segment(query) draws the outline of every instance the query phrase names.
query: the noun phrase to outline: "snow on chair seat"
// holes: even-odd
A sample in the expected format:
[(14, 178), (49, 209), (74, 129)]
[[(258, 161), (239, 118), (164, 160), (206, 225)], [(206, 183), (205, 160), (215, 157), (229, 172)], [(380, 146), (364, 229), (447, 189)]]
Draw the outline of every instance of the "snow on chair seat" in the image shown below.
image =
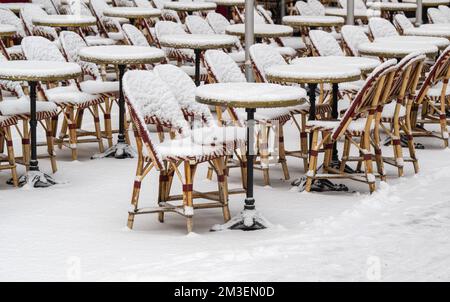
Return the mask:
[[(311, 120), (306, 122), (306, 129), (310, 131), (312, 130), (329, 131), (334, 131), (340, 126), (340, 121), (315, 120)], [(361, 119), (354, 120), (350, 122), (346, 129), (346, 131), (352, 135), (357, 136), (361, 135), (365, 128), (367, 120), (364, 118), (359, 118)], [(370, 127), (370, 130), (373, 130), (374, 126), (373, 122)]]
[[(6, 99), (0, 102), (0, 114), (7, 116), (15, 116), (21, 119), (30, 119), (30, 101), (28, 96), (23, 96), (18, 99), (14, 98)], [(57, 106), (53, 102), (40, 101), (36, 101), (36, 119), (39, 120), (47, 119), (55, 116), (59, 114)]]
[(440, 97), (442, 93), (445, 93), (443, 94), (446, 96), (450, 96), (450, 85), (447, 85), (447, 86), (444, 92), (443, 92), (442, 92), (443, 88), (443, 82), (440, 82), (435, 85), (429, 88), (427, 95), (431, 97)]
[(13, 126), (13, 125), (17, 124), (17, 118), (13, 116), (6, 116), (0, 115), (0, 127), (6, 127)]
[(73, 105), (80, 107), (88, 107), (94, 105), (99, 104), (103, 102), (103, 96), (95, 95), (84, 92), (79, 91), (77, 87), (73, 86), (61, 86), (58, 87), (47, 89), (45, 91), (46, 98), (50, 101), (60, 106), (64, 106)]

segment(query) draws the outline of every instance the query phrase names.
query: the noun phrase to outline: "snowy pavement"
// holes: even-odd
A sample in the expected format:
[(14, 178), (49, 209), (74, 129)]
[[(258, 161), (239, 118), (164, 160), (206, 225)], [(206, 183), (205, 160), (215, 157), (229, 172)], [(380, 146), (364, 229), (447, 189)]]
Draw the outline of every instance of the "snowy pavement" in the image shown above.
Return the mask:
[[(394, 169), (388, 168), (388, 183), (378, 184), (377, 192), (369, 196), (367, 186), (347, 181), (350, 189), (361, 193), (300, 193), (291, 188), (289, 181), (283, 181), (280, 166), (271, 168), (271, 187), (263, 187), (262, 173), (255, 171), (257, 209), (275, 226), (266, 230), (251, 232), (234, 231), (208, 232), (211, 226), (222, 221), (222, 212), (217, 209), (197, 211), (194, 217), (194, 233), (186, 236), (185, 221), (181, 216), (167, 214), (165, 224), (158, 223), (156, 215), (143, 215), (136, 217), (134, 230), (127, 230), (126, 223), (136, 163), (134, 159), (117, 160), (111, 159), (89, 160), (90, 155), (97, 151), (96, 144), (80, 146), (79, 161), (71, 161), (69, 149), (57, 150), (58, 170), (55, 178), (66, 183), (45, 189), (14, 189), (4, 183), (10, 175), (3, 170), (0, 174), (0, 281), (20, 281), (80, 280), (87, 281), (289, 281), (450, 281), (450, 150), (444, 150), (436, 143), (426, 141), (427, 150), (417, 150), (421, 172), (414, 176), (410, 165), (405, 167), (405, 177), (398, 179)], [(157, 187), (157, 177), (153, 175), (143, 183), (141, 202), (147, 205), (154, 205)], [(201, 189), (215, 189), (216, 183), (205, 179), (206, 172), (203, 167), (197, 173), (197, 182)], [(298, 159), (289, 158), (289, 166), (292, 180), (302, 175), (303, 167)], [(231, 214), (236, 215), (242, 209), (244, 197), (233, 195), (230, 201)], [(295, 147), (297, 134), (291, 124), (285, 135), (287, 147)], [(231, 170), (230, 187), (239, 186), (239, 171)], [(40, 160), (41, 171), (51, 172), (49, 160)], [(16, 153), (20, 151), (18, 141), (15, 141)], [(383, 151), (390, 154), (392, 148), (385, 147)]]

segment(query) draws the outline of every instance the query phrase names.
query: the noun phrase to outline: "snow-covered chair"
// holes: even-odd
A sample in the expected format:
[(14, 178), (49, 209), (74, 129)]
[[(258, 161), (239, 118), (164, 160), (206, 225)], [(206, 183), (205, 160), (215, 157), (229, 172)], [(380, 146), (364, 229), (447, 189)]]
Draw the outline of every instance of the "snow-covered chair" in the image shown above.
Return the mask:
[(305, 16), (316, 16), (316, 13), (312, 7), (307, 3), (303, 1), (298, 1), (295, 3), (295, 7), (300, 15)]
[(314, 14), (317, 16), (324, 16), (325, 14), (325, 7), (320, 1), (316, 0), (308, 0), (307, 3), (310, 9), (313, 10)]
[[(153, 71), (135, 71), (127, 71), (124, 77), (124, 92), (135, 132), (138, 160), (131, 201), (131, 208), (128, 213), (128, 227), (133, 228), (134, 220), (136, 215), (147, 213), (159, 213), (159, 222), (164, 222), (164, 213), (169, 212), (178, 213), (186, 218), (187, 228), (188, 233), (193, 230), (194, 208), (202, 208), (202, 204), (194, 203), (194, 199), (200, 194), (202, 198), (209, 197), (195, 191), (193, 179), (196, 168), (203, 163), (208, 163), (212, 164), (217, 175), (219, 191), (213, 193), (215, 202), (208, 203), (208, 208), (222, 208), (224, 220), (228, 221), (230, 217), (228, 206), (227, 179), (224, 167), (224, 158), (228, 152), (227, 147), (221, 144), (213, 145), (216, 132), (209, 133), (211, 140), (204, 140), (207, 136), (199, 138), (192, 135), (190, 129), (174, 96), (167, 84)], [(152, 169), (156, 169), (159, 173), (159, 183), (158, 206), (150, 207), (139, 207), (139, 197), (142, 182)], [(148, 129), (148, 124), (153, 124), (160, 128), (167, 128), (175, 138), (158, 143), (154, 142)], [(174, 196), (170, 194), (173, 178), (176, 174), (182, 185), (182, 196)], [(182, 206), (172, 203), (176, 200), (182, 200)], [(184, 178), (179, 170), (180, 163), (184, 170)]]
[(446, 24), (450, 23), (449, 19), (448, 21), (446, 14), (445, 16), (440, 9), (433, 7), (427, 9), (427, 15), (430, 22), (430, 23), (437, 24)]
[(309, 35), (310, 39), (315, 52), (321, 56), (343, 56), (345, 55), (339, 44), (333, 36), (332, 34), (321, 30), (310, 30)]
[(192, 34), (212, 34), (216, 33), (214, 31), (207, 22), (206, 20), (199, 16), (194, 15), (190, 15), (185, 18), (185, 24), (188, 31)]
[(344, 44), (350, 55), (355, 56), (359, 56), (359, 53), (358, 46), (359, 44), (371, 42), (370, 41), (363, 28), (359, 26), (351, 25), (345, 25), (341, 28), (341, 32)]
[[(261, 168), (263, 172), (265, 185), (270, 185), (269, 170), (269, 160), (268, 141), (269, 139), (267, 134), (272, 127), (275, 120), (279, 126), (276, 133), (280, 136), (279, 151), (279, 161), (282, 166), (285, 178), (286, 179), (290, 178), (286, 162), (284, 144), (282, 141), (283, 135), (283, 126), (291, 117), (289, 108), (277, 108), (275, 109), (259, 109), (255, 114), (255, 118), (261, 128), (259, 131), (261, 141), (259, 145), (261, 162)], [(246, 82), (246, 78), (239, 67), (228, 54), (220, 50), (207, 50), (204, 57), (210, 78), (210, 82), (224, 83), (235, 82)], [(244, 118), (244, 111), (237, 109), (227, 108), (229, 114), (234, 121), (242, 123)], [(221, 108), (217, 108), (218, 116), (222, 116), (221, 112)]]
[[(22, 139), (22, 158), (17, 159), (17, 162), (25, 165), (28, 171), (29, 166), (30, 152), (30, 140), (29, 125), (31, 117), (30, 114), (30, 102), (29, 97), (25, 94), (20, 82), (17, 82), (5, 80), (0, 80), (0, 96), (4, 93), (8, 95), (0, 98), (0, 114), (5, 117), (12, 117), (19, 121), (21, 121), (22, 127), (16, 127)], [(54, 149), (52, 127), (52, 118), (56, 118), (59, 113), (57, 106), (53, 103), (44, 101), (36, 101), (36, 119), (43, 128), (46, 133), (48, 155), (50, 159), (53, 172), (54, 174), (57, 170), (56, 159)], [(0, 62), (7, 59), (0, 55)]]
[(162, 16), (163, 20), (168, 21), (172, 21), (177, 23), (182, 24), (182, 23), (178, 14), (176, 11), (167, 9), (164, 8), (164, 3), (168, 2), (172, 2), (169, 0), (152, 0), (152, 1), (156, 8), (160, 9), (162, 12)]
[(31, 3), (38, 5), (36, 6), (40, 6), (49, 14), (50, 14), (54, 15), (59, 14), (58, 8), (56, 7), (56, 3), (55, 3), (51, 0), (32, 0)]
[(387, 20), (383, 18), (375, 17), (369, 19), (369, 27), (370, 33), (374, 39), (380, 38), (383, 37), (387, 37), (398, 36), (399, 34), (394, 26)]
[[(426, 56), (420, 53), (411, 53), (403, 58), (397, 65), (397, 71), (393, 79), (392, 88), (385, 99), (385, 103), (379, 106), (376, 121), (381, 121), (380, 128), (384, 132), (389, 136), (393, 149), (393, 156), (389, 157), (385, 155), (376, 159), (398, 168), (398, 176), (403, 176), (403, 170), (404, 162), (412, 162), (413, 164), (415, 173), (417, 173), (419, 168), (417, 158), (415, 154), (415, 147), (411, 129), (410, 119), (409, 117), (414, 100), (413, 96), (416, 92), (417, 84), (421, 75)], [(410, 157), (404, 158), (400, 139), (402, 136), (406, 138)], [(379, 135), (374, 135), (374, 138), (377, 143), (376, 146), (379, 146)], [(383, 123), (389, 123), (390, 129), (384, 126)], [(379, 134), (376, 130), (374, 133)]]
[(150, 43), (142, 32), (142, 31), (133, 25), (129, 24), (124, 24), (122, 27), (123, 32), (126, 40), (127, 40), (128, 44), (138, 46), (143, 46), (150, 47)]
[(124, 40), (123, 34), (121, 30), (121, 24), (129, 23), (129, 20), (125, 18), (110, 17), (104, 16), (103, 11), (109, 7), (105, 0), (90, 0), (90, 6), (95, 17), (96, 17), (98, 25), (100, 32), (108, 38), (118, 42)]
[(74, 32), (68, 31), (61, 31), (60, 38), (62, 49), (67, 61), (79, 64), (82, 69), (84, 76), (84, 80), (79, 83), (81, 91), (92, 94), (100, 94), (105, 96), (104, 106), (98, 105), (103, 114), (105, 128), (101, 135), (108, 140), (108, 145), (112, 147), (112, 134), (117, 131), (112, 131), (111, 120), (111, 116), (112, 104), (117, 100), (119, 92), (119, 81), (110, 81), (104, 80), (105, 76), (103, 76), (99, 68), (95, 63), (83, 61), (79, 58), (78, 53), (80, 49), (88, 46), (81, 36)]
[(410, 30), (415, 28), (411, 21), (404, 15), (402, 14), (397, 14), (394, 16), (394, 20), (393, 22), (398, 31), (402, 34), (405, 34), (405, 31)]
[[(416, 125), (416, 122), (422, 124), (435, 124), (438, 119), (440, 126), (440, 132), (439, 134), (421, 129), (414, 129), (413, 135), (422, 136), (429, 136), (438, 138), (444, 140), (444, 146), (448, 147), (448, 140), (449, 138), (447, 126), (450, 122), (446, 114), (448, 111), (448, 105), (450, 98), (450, 86), (448, 85), (450, 78), (450, 45), (441, 54), (427, 75), (416, 97), (413, 115), (413, 119), (410, 125)], [(422, 109), (420, 118), (416, 116), (420, 113), (416, 112), (421, 105)]]
[[(103, 95), (93, 94), (80, 91), (76, 82), (72, 80), (67, 86), (59, 86), (50, 88), (49, 83), (46, 88), (43, 84), (39, 85), (45, 99), (56, 104), (63, 112), (64, 119), (61, 132), (57, 141), (59, 146), (66, 146), (72, 150), (72, 160), (77, 160), (77, 145), (80, 143), (89, 143), (98, 142), (100, 152), (103, 152), (102, 134), (100, 129), (98, 105), (104, 102), (105, 98)], [(22, 48), (25, 56), (28, 60), (55, 61), (66, 62), (66, 60), (55, 44), (48, 40), (42, 37), (25, 37), (22, 41)], [(78, 117), (85, 109), (89, 111), (94, 119), (95, 131), (79, 131), (82, 124), (78, 122)], [(83, 140), (78, 136), (93, 136), (94, 138)], [(68, 136), (69, 140), (68, 142), (64, 139)]]
[[(371, 131), (374, 127), (375, 114), (379, 104), (384, 102), (383, 97), (383, 90), (390, 90), (390, 80), (396, 72), (396, 60), (389, 60), (377, 67), (367, 78), (361, 89), (356, 95), (350, 106), (342, 118), (336, 121), (318, 120), (312, 120), (307, 122), (307, 130), (312, 137), (310, 151), (309, 167), (306, 177), (306, 181), (302, 183), (306, 191), (311, 191), (314, 180), (321, 179), (334, 178), (338, 175), (339, 179), (346, 178), (359, 181), (368, 184), (370, 192), (374, 191), (376, 187), (376, 179), (373, 171), (372, 158), (379, 156), (371, 152)], [(344, 150), (339, 168), (331, 167), (333, 144), (342, 138), (344, 139)], [(345, 172), (345, 167), (346, 163), (353, 160), (359, 163), (364, 163), (364, 172), (360, 173), (349, 173)], [(318, 153), (321, 148), (325, 149), (322, 169), (325, 173), (318, 173)], [(352, 145), (356, 147), (360, 155), (356, 158), (349, 158), (350, 150)], [(322, 139), (319, 141), (319, 133), (322, 133)], [(354, 137), (360, 137), (357, 143)], [(378, 166), (378, 171), (382, 171), (380, 166)], [(382, 164), (377, 160), (377, 165)]]
[(26, 33), (31, 36), (35, 35), (44, 37), (52, 41), (57, 41), (58, 37), (58, 34), (55, 28), (46, 26), (35, 26), (32, 21), (33, 18), (48, 15), (41, 7), (33, 5), (28, 5), (20, 10), (20, 16), (23, 22)]
[[(0, 9), (0, 25), (2, 24), (14, 26), (17, 32), (12, 38), (8, 40), (19, 40), (23, 38), (26, 34), (21, 19), (17, 17), (14, 13), (7, 9)], [(0, 39), (0, 53), (2, 53), (9, 59), (23, 59), (23, 55), (21, 50), (20, 45), (6, 45), (2, 39)]]
[(206, 17), (206, 19), (209, 24), (216, 34), (225, 34), (226, 32), (226, 27), (230, 25), (230, 22), (221, 14), (214, 12), (209, 12)]
[(443, 16), (445, 16), (445, 17), (447, 21), (446, 23), (450, 23), (450, 7), (448, 6), (443, 5), (439, 5), (438, 8)]
[[(0, 171), (5, 170), (10, 170), (12, 178), (12, 182), (15, 187), (19, 186), (18, 185), (18, 177), (17, 175), (15, 158), (13, 144), (13, 140), (11, 132), (11, 126), (17, 125), (17, 118), (9, 116), (4, 116), (0, 114)], [(7, 149), (7, 154), (5, 157), (3, 154), (3, 149), (4, 143), (6, 143)]]

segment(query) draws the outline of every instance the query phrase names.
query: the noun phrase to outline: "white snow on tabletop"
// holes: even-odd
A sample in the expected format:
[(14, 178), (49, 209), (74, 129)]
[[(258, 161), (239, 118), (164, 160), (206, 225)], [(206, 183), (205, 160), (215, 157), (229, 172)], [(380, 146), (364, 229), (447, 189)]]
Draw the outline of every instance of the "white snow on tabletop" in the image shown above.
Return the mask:
[(5, 33), (16, 32), (16, 27), (12, 25), (4, 24), (0, 24), (0, 36), (1, 34), (1, 33)]
[(422, 29), (441, 30), (450, 30), (450, 23), (447, 23), (443, 24), (425, 24), (420, 26), (419, 28)]
[(0, 78), (5, 77), (7, 78), (14, 77), (18, 78), (23, 77), (27, 78), (31, 77), (36, 78), (40, 78), (44, 79), (48, 77), (52, 77), (65, 76), (74, 74), (81, 73), (81, 69), (79, 65), (74, 63), (47, 61), (18, 60), (17, 60), (14, 61), (0, 62)]
[(246, 82), (245, 76), (243, 74), (241, 70), (234, 61), (231, 56), (219, 50), (209, 50), (205, 52), (205, 59), (206, 63), (211, 70), (214, 76), (219, 83), (240, 82)]
[(443, 28), (426, 28), (418, 27), (420, 28), (416, 28), (406, 29), (403, 31), (404, 35), (413, 36), (426, 36), (441, 37), (450, 39), (450, 28), (447, 29)]
[[(217, 100), (224, 103), (231, 102), (272, 102), (274, 103), (283, 101), (300, 100), (306, 97), (306, 93), (304, 89), (297, 87), (277, 85), (278, 84), (260, 83), (220, 83), (216, 84), (209, 84), (198, 87), (197, 86), (196, 93), (197, 98)], [(277, 107), (276, 105), (272, 107)]]
[(333, 16), (305, 16), (301, 15), (303, 16), (286, 16), (282, 18), (283, 23), (288, 24), (303, 24), (307, 25), (309, 23), (322, 23), (325, 25), (331, 23), (337, 23), (342, 24), (346, 21), (341, 17)]
[(359, 45), (358, 48), (360, 52), (375, 53), (387, 53), (391, 54), (398, 55), (408, 54), (412, 52), (422, 52), (426, 54), (434, 54), (438, 52), (438, 48), (433, 45), (426, 45), (422, 43), (406, 42), (375, 42), (371, 43), (364, 43)]
[[(422, 0), (422, 4), (424, 5), (431, 4), (449, 4), (450, 2), (450, 0)], [(409, 3), (416, 3), (416, 0), (402, 0), (402, 2)]]
[(238, 41), (236, 37), (228, 35), (210, 34), (184, 34), (180, 35), (165, 35), (160, 38), (159, 42), (164, 46), (179, 48), (190, 48), (194, 49), (223, 47), (226, 46), (231, 46), (235, 45)]
[(104, 16), (108, 16), (112, 15), (114, 17), (119, 17), (128, 18), (136, 16), (141, 17), (154, 17), (159, 16), (162, 14), (161, 10), (157, 9), (140, 7), (109, 7), (103, 11)]
[[(277, 35), (284, 36), (292, 35), (293, 31), (292, 27), (288, 26), (273, 24), (254, 24), (254, 32), (256, 36), (272, 35), (275, 36)], [(228, 34), (239, 35), (244, 35), (245, 31), (245, 24), (233, 24), (235, 25), (230, 25), (226, 27), (226, 31)]]
[(32, 18), (32, 22), (35, 23), (59, 24), (63, 25), (64, 24), (84, 24), (89, 23), (93, 25), (97, 24), (96, 23), (96, 19), (95, 18), (91, 16), (73, 15), (44, 15), (42, 16), (37, 16)]
[(109, 60), (113, 61), (118, 60), (149, 60), (153, 59), (157, 60), (164, 57), (164, 52), (157, 48), (151, 47), (147, 47), (124, 45), (113, 45), (109, 46), (98, 46), (88, 47), (84, 48), (79, 51), (79, 56), (88, 58), (89, 57), (98, 59), (106, 61)]
[[(326, 15), (335, 16), (347, 17), (347, 11), (345, 8), (327, 7), (326, 6), (325, 13)], [(370, 15), (366, 9), (356, 9), (355, 8), (354, 13), (355, 18), (365, 18), (369, 15)]]
[(245, 4), (245, 0), (205, 0), (205, 2), (212, 2), (218, 5), (225, 6), (239, 5), (243, 5)]
[(331, 65), (336, 64), (355, 67), (364, 70), (372, 70), (376, 68), (376, 67), (380, 65), (380, 61), (376, 59), (369, 58), (363, 57), (337, 56), (328, 56), (324, 57), (309, 57), (297, 58), (291, 61), (291, 64), (294, 64), (318, 66), (320, 65), (326, 67)]
[(361, 75), (360, 69), (355, 67), (344, 65), (335, 64), (331, 65), (325, 65), (311, 64), (307, 65), (295, 64), (294, 65), (276, 66), (271, 67), (266, 70), (266, 75), (268, 76), (292, 78), (300, 80), (304, 80), (313, 79), (317, 80), (324, 79), (337, 79), (355, 77)]
[(373, 3), (369, 3), (366, 5), (373, 9), (388, 9), (393, 8), (401, 10), (413, 10), (417, 8), (417, 5), (413, 3), (407, 3), (389, 2), (371, 2)]
[(440, 48), (444, 48), (448, 46), (450, 42), (448, 39), (436, 37), (418, 36), (397, 36), (395, 37), (385, 37), (377, 38), (373, 41), (378, 42), (388, 42), (392, 41), (397, 42), (407, 42), (422, 43), (430, 45), (434, 45)]
[(164, 4), (164, 8), (167, 9), (178, 10), (185, 11), (206, 10), (215, 10), (217, 6), (215, 3), (207, 2), (167, 2), (165, 3)]

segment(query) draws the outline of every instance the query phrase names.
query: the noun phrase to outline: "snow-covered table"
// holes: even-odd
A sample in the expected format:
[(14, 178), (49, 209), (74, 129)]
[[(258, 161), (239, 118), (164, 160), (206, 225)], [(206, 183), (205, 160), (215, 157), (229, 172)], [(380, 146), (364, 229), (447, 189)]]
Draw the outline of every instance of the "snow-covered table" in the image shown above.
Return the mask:
[(178, 34), (174, 35), (165, 35), (159, 39), (161, 46), (167, 47), (178, 48), (187, 49), (185, 48), (193, 49), (195, 54), (195, 82), (198, 87), (200, 84), (200, 59), (202, 50), (212, 49), (229, 48), (234, 46), (239, 41), (236, 37), (228, 35), (212, 34)]
[(381, 12), (380, 13), (381, 17), (385, 18), (390, 19), (392, 20), (393, 14), (395, 14), (401, 12), (407, 12), (416, 11), (417, 7), (418, 6), (414, 3), (410, 3), (390, 2), (374, 2), (370, 3), (367, 3), (367, 6), (371, 9), (377, 10)]
[(103, 15), (110, 17), (118, 17), (125, 18), (133, 20), (134, 19), (141, 19), (158, 17), (162, 14), (161, 10), (152, 8), (140, 7), (110, 7), (103, 10)]
[[(422, 6), (425, 7), (437, 7), (440, 5), (446, 5), (450, 4), (450, 0), (422, 0)], [(417, 3), (417, 0), (402, 0), (403, 3)]]
[(113, 156), (116, 158), (129, 158), (134, 156), (134, 150), (125, 143), (125, 131), (124, 127), (125, 123), (125, 103), (122, 86), (123, 76), (127, 65), (134, 65), (147, 64), (159, 62), (165, 58), (165, 55), (163, 51), (157, 48), (125, 45), (113, 45), (111, 46), (102, 46), (86, 47), (80, 50), (78, 54), (81, 60), (101, 64), (112, 64), (118, 66), (119, 74), (120, 95), (119, 100), (119, 131), (117, 144), (108, 149), (103, 153), (94, 155), (94, 158), (100, 158)]
[(59, 27), (66, 31), (68, 27), (72, 28), (78, 28), (83, 27), (92, 26), (96, 25), (96, 18), (92, 16), (74, 15), (44, 15), (40, 16), (36, 16), (31, 19), (34, 25), (40, 26)]
[(354, 67), (360, 69), (362, 73), (369, 73), (373, 70), (379, 65), (380, 65), (380, 61), (376, 59), (363, 57), (341, 56), (320, 56), (316, 57), (307, 57), (297, 58), (291, 61), (291, 64), (312, 65), (316, 65), (328, 66), (337, 64)]
[[(428, 24), (424, 25), (420, 26), (422, 27), (407, 29), (403, 31), (403, 35), (408, 36), (423, 36), (436, 37), (440, 37), (448, 39), (450, 39), (450, 27), (446, 27), (439, 24)], [(432, 26), (432, 25), (436, 25), (437, 26)]]
[(426, 54), (427, 56), (434, 57), (438, 53), (438, 49), (435, 45), (429, 44), (410, 42), (395, 42), (389, 41), (387, 42), (381, 42), (363, 43), (358, 46), (358, 50), (361, 55), (376, 56), (382, 58), (402, 58), (409, 54), (413, 52), (420, 52)]
[[(254, 24), (254, 35), (257, 40), (261, 40), (263, 38), (274, 38), (292, 36), (293, 32), (293, 28), (289, 26), (284, 25), (270, 24)], [(230, 25), (226, 27), (226, 33), (230, 35), (238, 36), (242, 38), (245, 37), (245, 24), (233, 24), (235, 25)]]
[(19, 14), (21, 9), (27, 7), (25, 6), (35, 5), (40, 7), (43, 8), (43, 6), (42, 4), (30, 3), (20, 2), (16, 2), (18, 3), (0, 3), (0, 9), (8, 9), (15, 13), (15, 14)]
[(314, 27), (331, 27), (340, 26), (344, 24), (345, 22), (344, 18), (336, 16), (304, 16), (297, 15), (293, 16), (287, 16), (283, 17), (282, 21), (283, 23), (292, 27), (307, 27), (305, 28)]
[(222, 225), (214, 226), (213, 230), (235, 229), (248, 230), (255, 230), (265, 228), (271, 225), (255, 210), (255, 200), (253, 194), (253, 163), (255, 151), (254, 150), (254, 115), (257, 108), (267, 108), (286, 107), (298, 105), (305, 102), (306, 93), (304, 89), (296, 87), (265, 83), (224, 83), (204, 85), (196, 89), (196, 101), (208, 105), (245, 108), (247, 113), (247, 150), (246, 154), (247, 158), (247, 189), (244, 209), (239, 216), (233, 218), (228, 222)]
[(450, 43), (449, 39), (437, 37), (423, 36), (392, 36), (390, 37), (384, 37), (378, 38), (373, 41), (378, 42), (395, 42), (404, 43), (402, 42), (409, 43), (418, 43), (430, 45), (434, 45), (440, 49), (441, 50), (446, 48)]
[(198, 1), (200, 2), (168, 2), (164, 3), (164, 8), (172, 10), (183, 13), (191, 14), (194, 12), (206, 11), (211, 10), (215, 10), (217, 6), (215, 3), (209, 2), (204, 2)]
[[(343, 8), (331, 7), (326, 7), (325, 10), (325, 15), (328, 16), (338, 16), (344, 18), (348, 17), (347, 16), (347, 9)], [(368, 18), (369, 16), (367, 10), (359, 9), (355, 8), (354, 13), (354, 18), (357, 19), (361, 19), (363, 20)]]
[(24, 81), (28, 82), (30, 93), (30, 125), (31, 147), (31, 155), (29, 167), (29, 171), (19, 179), (19, 184), (22, 186), (26, 184), (32, 187), (47, 187), (57, 183), (51, 176), (39, 171), (36, 146), (36, 128), (37, 124), (36, 115), (36, 90), (38, 82), (51, 82), (72, 79), (76, 78), (81, 75), (81, 69), (79, 65), (74, 63), (46, 61), (15, 60), (17, 61), (5, 61), (0, 63), (0, 79), (14, 81)]
[(214, 3), (219, 6), (229, 6), (244, 7), (245, 5), (245, 0), (206, 0), (206, 2), (210, 2)]
[[(332, 84), (332, 112), (331, 114), (334, 119), (338, 119), (338, 107), (339, 83), (349, 82), (359, 80), (362, 74), (361, 69), (358, 67), (364, 65), (360, 61), (358, 65), (356, 59), (353, 65), (346, 62), (339, 63), (337, 58), (333, 65), (327, 60), (320, 61), (313, 57), (303, 58), (302, 64), (295, 64), (274, 66), (266, 69), (266, 76), (269, 81), (273, 82), (307, 84), (309, 89), (310, 111), (309, 119), (313, 121), (316, 117), (316, 89), (318, 84), (323, 84), (327, 83)], [(333, 160), (332, 165), (339, 165), (337, 149), (335, 144), (333, 147)], [(326, 180), (320, 180), (328, 182), (328, 187), (335, 187), (335, 185)]]

